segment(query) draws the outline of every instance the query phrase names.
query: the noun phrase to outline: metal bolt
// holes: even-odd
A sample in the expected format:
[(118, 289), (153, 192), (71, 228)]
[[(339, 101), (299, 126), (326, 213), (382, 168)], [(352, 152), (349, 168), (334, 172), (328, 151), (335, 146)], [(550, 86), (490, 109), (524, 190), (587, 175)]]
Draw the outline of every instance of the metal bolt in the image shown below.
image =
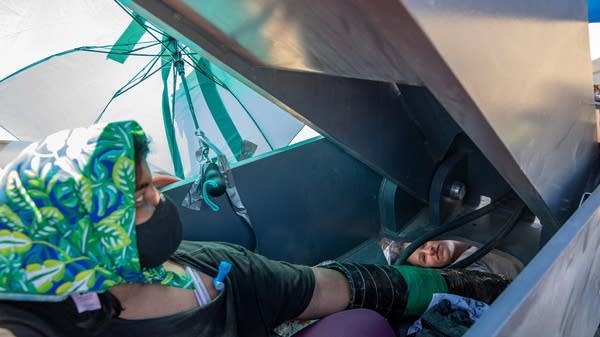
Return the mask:
[(459, 181), (454, 181), (449, 188), (447, 196), (455, 200), (463, 200), (466, 194), (466, 185), (463, 183)]

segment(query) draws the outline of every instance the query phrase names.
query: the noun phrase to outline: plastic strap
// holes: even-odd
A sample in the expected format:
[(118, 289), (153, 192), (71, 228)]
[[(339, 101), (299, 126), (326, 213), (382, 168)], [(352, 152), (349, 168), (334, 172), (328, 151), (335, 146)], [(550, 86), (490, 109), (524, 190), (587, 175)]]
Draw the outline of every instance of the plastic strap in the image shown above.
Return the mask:
[(226, 192), (231, 205), (235, 213), (244, 220), (253, 238), (252, 246), (249, 248), (254, 252), (258, 252), (258, 240), (255, 229), (252, 223), (246, 207), (245, 207), (237, 190), (233, 174), (230, 169), (226, 157), (222, 154), (219, 158), (219, 167), (222, 175), (226, 183)]
[[(205, 146), (214, 151), (218, 157), (218, 164), (220, 172), (224, 179), (226, 184), (226, 192), (231, 205), (235, 213), (244, 220), (249, 230), (252, 237), (252, 246), (249, 248), (254, 252), (258, 252), (258, 242), (257, 235), (248, 213), (235, 186), (235, 182), (226, 157), (205, 135), (201, 130), (196, 131), (201, 146)], [(194, 210), (200, 210), (201, 203), (202, 199), (206, 200), (198, 190), (204, 187), (199, 185), (204, 171), (204, 165), (199, 176), (192, 186), (182, 203), (182, 206)]]
[(211, 299), (207, 289), (200, 277), (195, 270), (188, 266), (185, 266), (185, 271), (192, 279), (195, 287), (194, 292), (199, 306), (204, 306), (209, 303)]

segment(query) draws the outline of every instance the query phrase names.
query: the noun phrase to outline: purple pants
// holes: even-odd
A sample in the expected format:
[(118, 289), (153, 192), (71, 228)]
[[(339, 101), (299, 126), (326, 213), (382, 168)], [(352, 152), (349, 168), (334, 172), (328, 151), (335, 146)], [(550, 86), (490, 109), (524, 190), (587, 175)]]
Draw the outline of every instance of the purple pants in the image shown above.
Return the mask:
[(386, 319), (376, 312), (371, 310), (361, 308), (343, 311), (333, 314), (323, 318), (314, 324), (298, 332), (294, 337), (396, 337)]

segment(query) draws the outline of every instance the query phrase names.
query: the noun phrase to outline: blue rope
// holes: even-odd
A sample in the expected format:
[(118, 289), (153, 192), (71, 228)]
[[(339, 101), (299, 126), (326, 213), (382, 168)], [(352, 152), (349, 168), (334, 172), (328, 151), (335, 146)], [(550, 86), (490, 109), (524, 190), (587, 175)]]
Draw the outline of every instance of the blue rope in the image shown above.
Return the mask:
[(209, 198), (208, 192), (207, 190), (209, 186), (213, 188), (219, 187), (218, 186), (218, 184), (214, 181), (209, 179), (204, 182), (202, 188), (202, 195), (205, 202), (214, 212), (218, 212), (221, 208)]

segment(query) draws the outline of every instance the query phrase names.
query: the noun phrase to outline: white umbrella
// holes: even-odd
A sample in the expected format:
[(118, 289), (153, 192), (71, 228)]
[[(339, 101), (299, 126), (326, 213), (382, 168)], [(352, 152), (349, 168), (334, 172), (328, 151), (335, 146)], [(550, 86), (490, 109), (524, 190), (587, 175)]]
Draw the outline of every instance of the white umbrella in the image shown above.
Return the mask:
[[(198, 144), (194, 134), (195, 126), (188, 102), (186, 91), (179, 77), (174, 84), (174, 51), (180, 51), (191, 102), (198, 125), (230, 161), (237, 161), (252, 153), (259, 154), (287, 145), (302, 127), (301, 123), (224, 71), (155, 29), (138, 16), (123, 9), (118, 3), (102, 1), (63, 0), (50, 2), (40, 1), (0, 2), (0, 47), (4, 51), (0, 69), (0, 126), (16, 139), (22, 141), (35, 141), (54, 131), (93, 123), (127, 119), (136, 119), (152, 139), (150, 163), (158, 169), (187, 176), (196, 174), (198, 169), (195, 154)], [(169, 147), (168, 131), (172, 128), (172, 141), (178, 145)]]

